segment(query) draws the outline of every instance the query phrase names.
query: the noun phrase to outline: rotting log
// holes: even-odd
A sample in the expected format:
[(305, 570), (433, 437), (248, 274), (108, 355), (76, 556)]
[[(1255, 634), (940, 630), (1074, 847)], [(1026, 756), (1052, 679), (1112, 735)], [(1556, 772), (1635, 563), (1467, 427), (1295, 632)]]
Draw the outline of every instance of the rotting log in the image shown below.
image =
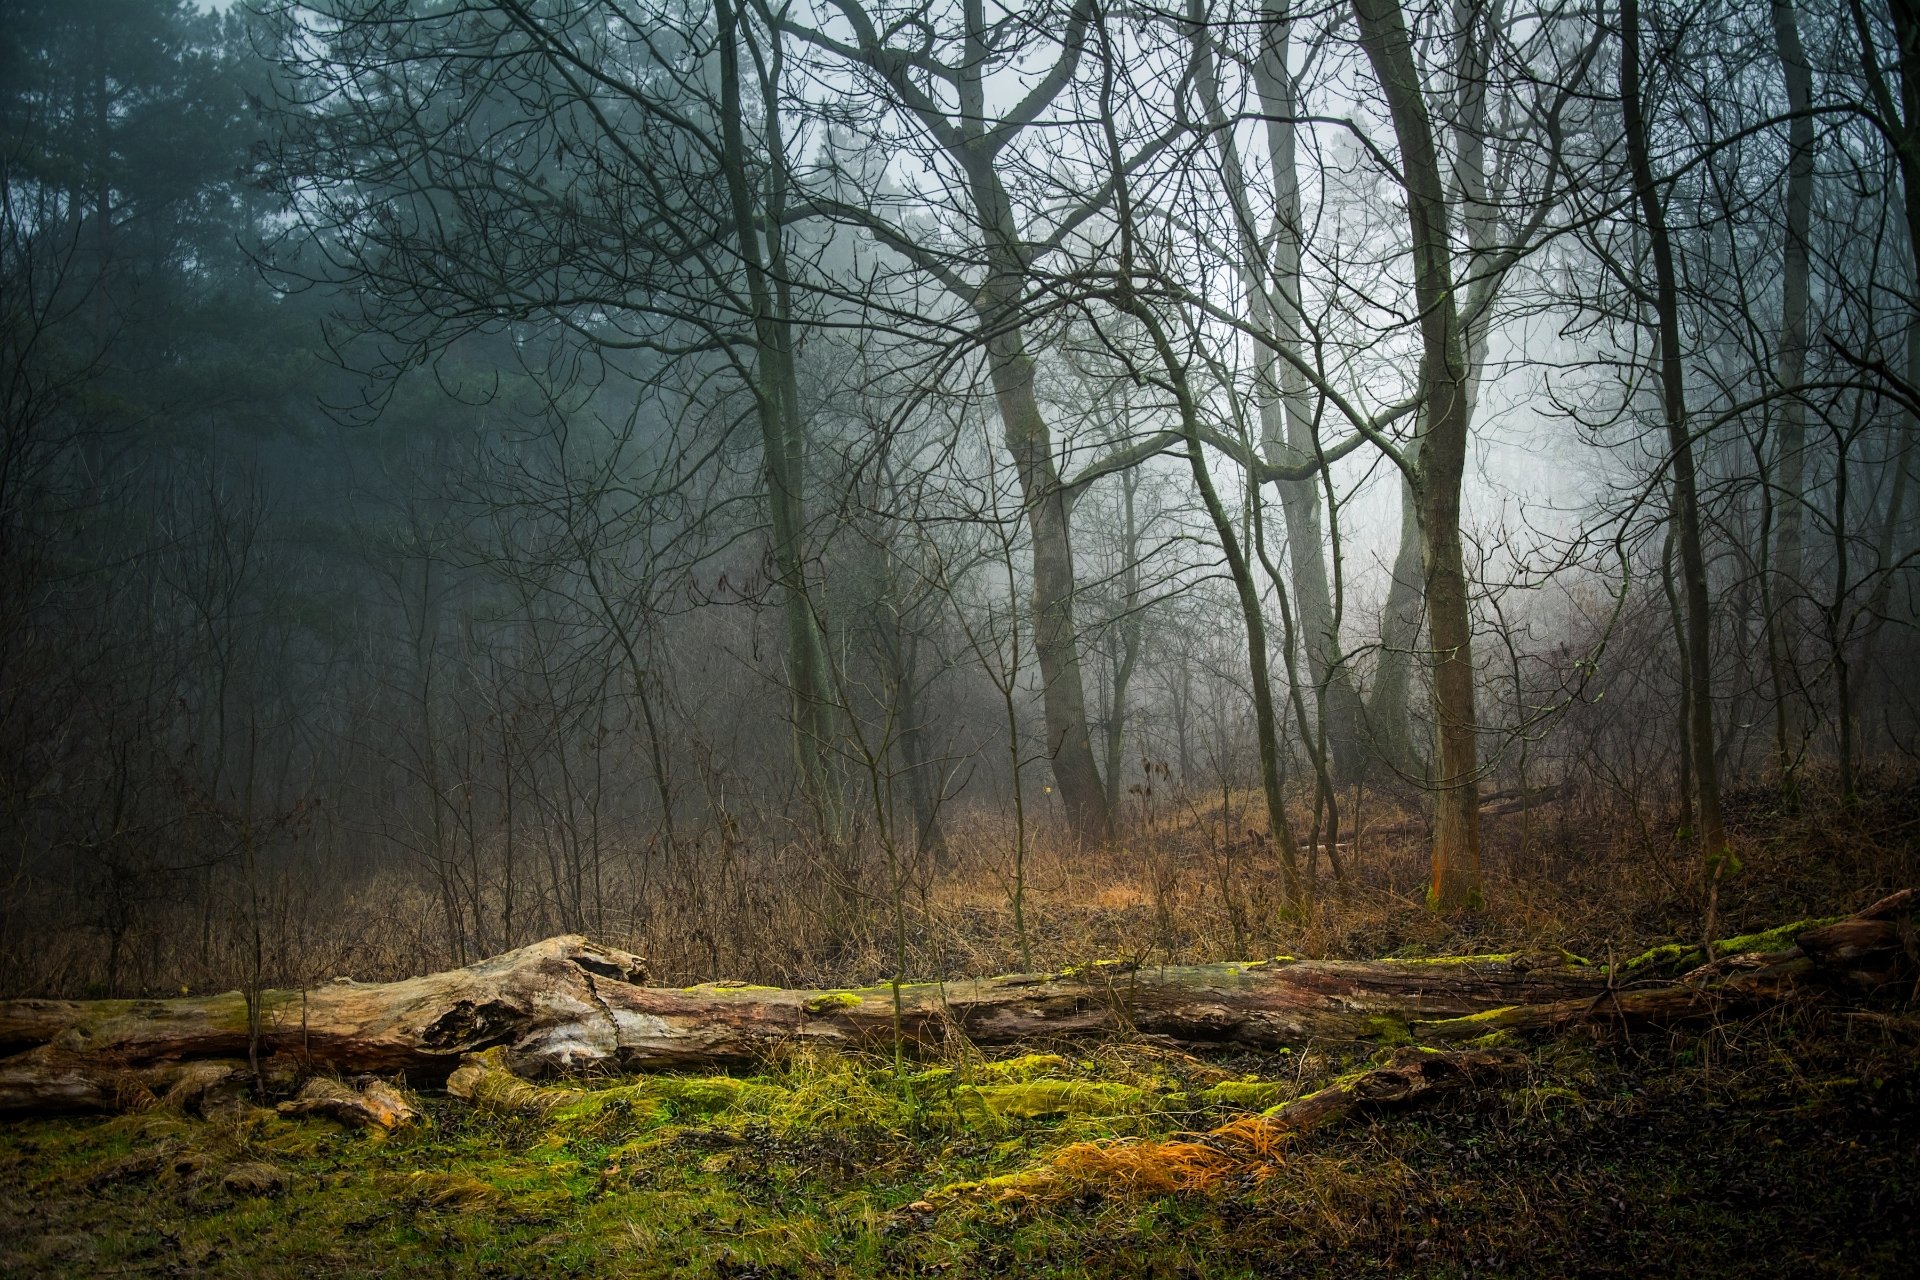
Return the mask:
[[(1451, 1043), (1502, 1030), (1553, 1029), (1584, 1023), (1665, 1024), (1774, 1002), (1804, 988), (1905, 982), (1912, 971), (1914, 893), (1907, 889), (1845, 919), (1807, 930), (1784, 949), (1720, 957), (1676, 979), (1640, 979), (1553, 953), (1371, 961), (1266, 960), (1180, 967), (1086, 966), (1057, 974), (909, 984), (900, 989), (899, 1031), (916, 1046), (932, 1050), (957, 1039), (988, 1045), (1130, 1033), (1184, 1046), (1289, 1047), (1316, 1042)], [(892, 987), (808, 992), (720, 982), (685, 988), (648, 987), (644, 961), (573, 935), (542, 941), (464, 969), (384, 984), (338, 982), (303, 992), (267, 992), (261, 999), (259, 1054), (265, 1079), (287, 1084), (312, 1075), (402, 1074), (413, 1085), (444, 1083), (466, 1054), (497, 1048), (503, 1066), (521, 1076), (719, 1066), (750, 1062), (795, 1045), (858, 1049), (891, 1044), (896, 1030)], [(0, 1001), (0, 1084), (0, 1114), (58, 1110), (111, 1110), (152, 1103), (210, 1062), (242, 1059), (249, 1049), (246, 1004), (238, 994), (141, 1001)]]
[(418, 1112), (397, 1089), (377, 1079), (368, 1080), (355, 1089), (327, 1076), (317, 1076), (308, 1080), (296, 1098), (278, 1104), (277, 1111), (284, 1115), (320, 1114), (349, 1127), (374, 1128), (390, 1131), (412, 1125), (418, 1118)]
[[(1466, 1089), (1524, 1071), (1529, 1063), (1524, 1053), (1502, 1048), (1442, 1051), (1413, 1046), (1398, 1050), (1389, 1062), (1362, 1070), (1288, 1103), (1275, 1107), (1257, 1118), (1258, 1123), (1275, 1132), (1299, 1132), (1338, 1121), (1358, 1110), (1401, 1108), (1418, 1105), (1439, 1094)], [(1251, 1122), (1243, 1120), (1215, 1131), (1216, 1135), (1247, 1135)]]

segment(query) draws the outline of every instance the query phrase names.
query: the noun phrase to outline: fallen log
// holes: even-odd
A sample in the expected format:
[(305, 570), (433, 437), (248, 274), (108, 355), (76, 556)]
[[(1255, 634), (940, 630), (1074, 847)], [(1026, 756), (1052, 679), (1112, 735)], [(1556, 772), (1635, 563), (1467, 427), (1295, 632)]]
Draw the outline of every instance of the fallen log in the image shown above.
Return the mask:
[[(402, 1074), (415, 1085), (444, 1083), (467, 1054), (495, 1048), (508, 1071), (527, 1077), (586, 1071), (639, 1071), (746, 1063), (798, 1044), (854, 1050), (891, 1045), (896, 1037), (928, 1051), (958, 1039), (989, 1046), (1063, 1037), (1133, 1034), (1186, 1046), (1292, 1047), (1314, 1042), (1449, 1043), (1510, 1029), (1556, 1028), (1579, 1023), (1672, 1023), (1781, 999), (1809, 984), (1885, 983), (1911, 972), (1912, 890), (1762, 953), (1726, 954), (1676, 979), (1640, 980), (1558, 954), (1515, 954), (1407, 960), (1317, 961), (1288, 957), (1194, 966), (1090, 965), (1055, 974), (814, 991), (713, 983), (684, 988), (648, 987), (644, 960), (573, 935), (548, 939), (464, 969), (384, 984), (338, 982), (310, 990), (262, 993), (256, 1053), (265, 1079), (289, 1084), (312, 1075)], [(0, 1077), (0, 1113), (119, 1109), (158, 1100), (199, 1062), (247, 1058), (249, 1021), (244, 997), (238, 992), (200, 998), (100, 1001), (0, 1000)]]

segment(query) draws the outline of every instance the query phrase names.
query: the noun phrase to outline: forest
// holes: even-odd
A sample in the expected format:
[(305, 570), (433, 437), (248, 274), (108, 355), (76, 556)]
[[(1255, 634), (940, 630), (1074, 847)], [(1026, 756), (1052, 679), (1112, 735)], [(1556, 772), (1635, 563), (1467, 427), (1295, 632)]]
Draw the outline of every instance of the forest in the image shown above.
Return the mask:
[(808, 1276), (1909, 1276), (1920, 1244), (1920, 2), (1886, 0), (0, 0), (0, 1249), (0, 1274)]

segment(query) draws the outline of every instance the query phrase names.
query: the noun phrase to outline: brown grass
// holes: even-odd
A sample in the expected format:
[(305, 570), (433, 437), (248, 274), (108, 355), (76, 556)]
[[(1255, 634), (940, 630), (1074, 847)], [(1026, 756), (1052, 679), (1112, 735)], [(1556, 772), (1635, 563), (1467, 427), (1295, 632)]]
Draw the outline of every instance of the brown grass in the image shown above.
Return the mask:
[[(1613, 792), (1577, 790), (1531, 812), (1490, 817), (1485, 824), (1486, 909), (1451, 917), (1425, 910), (1426, 840), (1418, 793), (1364, 795), (1360, 833), (1341, 836), (1347, 879), (1336, 885), (1321, 859), (1316, 900), (1303, 912), (1288, 909), (1254, 795), (1177, 798), (1158, 812), (1128, 811), (1113, 845), (1084, 851), (1044, 824), (1031, 837), (1025, 865), (1025, 913), (1034, 968), (1051, 970), (1104, 957), (1179, 963), (1276, 954), (1359, 958), (1561, 946), (1595, 960), (1695, 934), (1703, 889), (1698, 853)], [(296, 864), (272, 874), (263, 923), (270, 985), (300, 985), (343, 975), (373, 981), (449, 967), (557, 932), (579, 931), (647, 956), (664, 983), (733, 979), (802, 986), (885, 980), (897, 968), (890, 925), (895, 885), (882, 850), (864, 846), (829, 857), (803, 839), (749, 841), (730, 828), (721, 839), (687, 843), (671, 860), (638, 843), (607, 853), (597, 898), (565, 911), (522, 883), (516, 916), (503, 922), (497, 864), (480, 892), (479, 921), (455, 937), (431, 878), (420, 868), (392, 868), (354, 880)], [(1722, 887), (1722, 928), (1727, 934), (1856, 907), (1880, 891), (1920, 879), (1920, 774), (1883, 775), (1850, 805), (1812, 779), (1799, 808), (1787, 811), (1767, 787), (1736, 789), (1727, 800), (1733, 845), (1743, 869)], [(1002, 813), (949, 810), (945, 859), (903, 857), (898, 883), (907, 929), (907, 977), (973, 976), (1019, 968), (1021, 948), (1012, 912), (1014, 830)], [(238, 986), (244, 931), (231, 915), (191, 899), (155, 904), (124, 942), (120, 995)], [(14, 993), (102, 994), (104, 938), (74, 923), (75, 904), (25, 904), (13, 919), (29, 923), (0, 956)]]

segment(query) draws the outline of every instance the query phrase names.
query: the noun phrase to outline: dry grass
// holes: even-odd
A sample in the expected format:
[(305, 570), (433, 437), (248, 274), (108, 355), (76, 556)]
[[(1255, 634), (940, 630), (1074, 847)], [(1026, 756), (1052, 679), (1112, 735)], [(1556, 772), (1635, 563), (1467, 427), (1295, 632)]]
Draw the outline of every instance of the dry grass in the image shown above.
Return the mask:
[[(1699, 927), (1701, 887), (1697, 852), (1612, 792), (1579, 790), (1528, 812), (1485, 821), (1486, 909), (1448, 918), (1425, 911), (1426, 837), (1418, 794), (1360, 796), (1361, 832), (1341, 836), (1345, 881), (1336, 883), (1320, 859), (1317, 899), (1303, 912), (1288, 908), (1254, 795), (1164, 798), (1159, 812), (1131, 808), (1113, 845), (1084, 851), (1044, 824), (1031, 835), (1024, 865), (1026, 940), (1034, 968), (1051, 970), (1100, 958), (1192, 962), (1273, 954), (1358, 958), (1562, 946), (1593, 959), (1691, 935)], [(513, 917), (503, 912), (503, 866), (482, 867), (477, 903), (456, 936), (433, 880), (416, 867), (330, 878), (307, 866), (281, 868), (271, 881), (264, 927), (269, 985), (313, 984), (341, 974), (372, 981), (449, 967), (557, 932), (578, 931), (647, 956), (665, 983), (736, 979), (791, 986), (883, 981), (896, 970), (891, 925), (895, 880), (880, 849), (863, 847), (829, 856), (802, 840), (749, 842), (730, 829), (724, 843), (688, 841), (671, 860), (650, 849), (612, 847), (599, 874), (599, 895), (566, 910), (522, 884)], [(1723, 927), (1728, 933), (1856, 907), (1877, 890), (1920, 880), (1920, 775), (1883, 775), (1849, 805), (1813, 778), (1798, 809), (1784, 809), (1770, 788), (1734, 790), (1727, 804), (1741, 871), (1722, 887)], [(1015, 834), (1000, 812), (949, 810), (945, 857), (903, 859), (897, 881), (908, 936), (904, 970), (912, 978), (974, 975), (1020, 968), (1022, 948), (1012, 909)], [(220, 989), (240, 984), (240, 922), (190, 900), (154, 903), (122, 943), (121, 994)], [(48, 902), (15, 913), (31, 925), (0, 956), (13, 993), (102, 993), (106, 939), (74, 923), (76, 905)]]

